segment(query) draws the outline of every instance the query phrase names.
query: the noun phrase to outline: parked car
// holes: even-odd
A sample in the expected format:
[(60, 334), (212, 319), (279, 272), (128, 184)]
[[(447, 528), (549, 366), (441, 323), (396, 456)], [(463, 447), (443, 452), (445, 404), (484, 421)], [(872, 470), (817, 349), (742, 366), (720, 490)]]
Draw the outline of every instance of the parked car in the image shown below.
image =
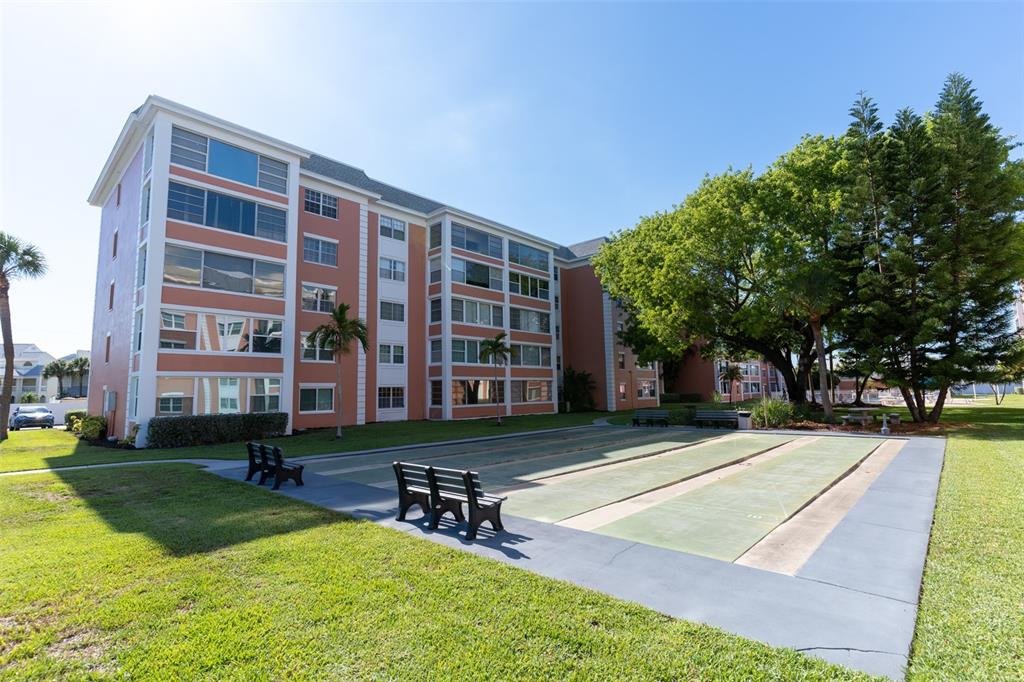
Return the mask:
[(51, 410), (42, 406), (17, 407), (14, 413), (10, 416), (8, 427), (14, 431), (28, 427), (53, 428), (54, 424), (54, 416)]

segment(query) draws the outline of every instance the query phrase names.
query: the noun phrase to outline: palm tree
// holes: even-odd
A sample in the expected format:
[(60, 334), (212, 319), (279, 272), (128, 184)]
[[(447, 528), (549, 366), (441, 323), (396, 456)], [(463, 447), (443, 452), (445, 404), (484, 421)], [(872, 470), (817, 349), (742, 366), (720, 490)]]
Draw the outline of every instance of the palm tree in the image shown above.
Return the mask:
[(333, 349), (337, 375), (337, 423), (336, 438), (342, 438), (342, 402), (341, 398), (342, 386), (342, 372), (341, 368), (342, 356), (350, 354), (352, 342), (357, 340), (361, 345), (364, 352), (368, 352), (368, 331), (365, 321), (359, 318), (348, 318), (350, 306), (344, 303), (340, 303), (331, 313), (331, 321), (316, 328), (308, 335), (308, 343), (322, 349)]
[(69, 366), (74, 377), (78, 379), (78, 397), (83, 396), (83, 380), (90, 370), (90, 358), (83, 356), (79, 356), (69, 362)]
[(729, 388), (729, 403), (732, 404), (733, 400), (732, 396), (733, 392), (732, 388), (734, 384), (734, 382), (742, 380), (742, 373), (738, 365), (727, 363), (719, 378), (720, 382), (727, 381)]
[(64, 378), (71, 374), (70, 362), (62, 359), (57, 359), (44, 366), (42, 376), (44, 379), (57, 378), (58, 382), (58, 398), (63, 398), (65, 394), (64, 387)]
[(2, 389), (0, 393), (0, 441), (7, 440), (7, 425), (13, 389), (14, 357), (14, 347), (12, 338), (9, 294), (11, 282), (19, 278), (38, 278), (46, 272), (45, 258), (34, 245), (24, 243), (17, 238), (4, 232), (0, 232), (0, 328), (3, 340), (5, 364)]
[(512, 353), (511, 348), (505, 343), (506, 333), (501, 331), (492, 339), (483, 339), (479, 345), (479, 358), (481, 362), (491, 362), (495, 372), (495, 381), (494, 385), (497, 423), (498, 427), (502, 424), (501, 417), (503, 402), (500, 398), (503, 394), (499, 389), (499, 368), (504, 367)]

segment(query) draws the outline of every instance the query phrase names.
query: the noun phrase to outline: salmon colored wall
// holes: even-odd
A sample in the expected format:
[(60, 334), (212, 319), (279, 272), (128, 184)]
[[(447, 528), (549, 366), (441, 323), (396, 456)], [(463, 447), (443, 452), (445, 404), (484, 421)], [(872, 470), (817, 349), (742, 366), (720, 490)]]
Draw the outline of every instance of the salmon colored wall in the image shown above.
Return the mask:
[[(91, 359), (87, 408), (91, 414), (103, 414), (103, 386), (117, 393), (115, 412), (107, 414), (109, 426), (108, 433), (122, 439), (125, 435), (124, 417), (127, 400), (129, 367), (131, 362), (131, 334), (134, 312), (134, 290), (136, 261), (138, 254), (138, 230), (142, 173), (142, 153), (141, 148), (127, 167), (120, 181), (120, 205), (117, 201), (118, 189), (112, 191), (101, 212), (91, 348)], [(113, 236), (116, 229), (118, 236), (117, 258), (112, 257)], [(109, 299), (109, 284), (114, 281), (114, 299), (112, 308), (108, 309)], [(106, 358), (106, 336), (110, 332), (110, 348), (109, 363)], [(159, 286), (158, 282), (149, 286)]]
[(236, 250), (283, 260), (287, 257), (287, 245), (279, 243), (215, 228), (203, 227), (167, 220), (167, 238), (191, 242), (208, 246), (215, 250), (220, 249)]
[(603, 313), (603, 293), (599, 282), (590, 264), (572, 268), (562, 268), (560, 272), (561, 279), (563, 368), (571, 366), (574, 370), (590, 372), (596, 385), (593, 395), (597, 409), (607, 410), (607, 384), (605, 362)]
[(407, 228), (408, 250), (407, 276), (409, 304), (407, 314), (409, 350), (406, 355), (408, 384), (406, 392), (407, 415), (410, 420), (420, 420), (427, 418), (427, 380), (426, 376), (428, 343), (425, 328), (428, 310), (425, 288), (427, 262), (426, 255), (427, 231), (425, 226), (409, 224)]
[(475, 286), (462, 284), (454, 281), (451, 286), (453, 295), (458, 296), (463, 296), (502, 303), (504, 302), (504, 294), (501, 292), (494, 291)]
[(172, 353), (162, 352), (158, 353), (157, 370), (163, 372), (181, 372), (185, 371), (206, 372), (222, 372), (226, 374), (258, 372), (272, 374), (280, 374), (283, 370), (283, 360), (278, 357), (260, 357), (260, 354), (207, 355), (191, 353)]
[[(294, 391), (292, 409), (293, 423), (296, 428), (330, 427), (336, 424), (336, 414), (299, 414), (299, 390), (302, 383), (319, 383), (336, 384), (336, 367), (334, 363), (310, 363), (301, 361), (301, 335), (330, 320), (326, 314), (301, 309), (301, 282), (306, 281), (338, 287), (337, 301), (349, 304), (351, 308), (350, 315), (358, 314), (359, 242), (359, 226), (360, 204), (339, 197), (338, 204), (338, 219), (327, 218), (298, 209), (299, 245), (305, 232), (338, 240), (338, 268), (304, 262), (300, 252), (297, 265), (297, 278), (295, 299), (290, 303), (296, 315), (295, 358), (293, 382)], [(343, 425), (355, 424), (357, 416), (357, 354), (354, 348), (342, 358), (342, 407)], [(303, 196), (304, 190), (300, 186), (299, 194)]]
[(456, 323), (452, 323), (451, 327), (453, 336), (475, 338), (492, 338), (502, 330), (497, 328), (489, 328), (471, 325)]
[(538, 333), (512, 330), (509, 336), (510, 342), (520, 342), (534, 344), (539, 344), (548, 345), (552, 344), (553, 335)]
[(201, 307), (207, 309), (235, 310), (256, 313), (262, 313), (280, 316), (285, 314), (285, 301), (281, 299), (196, 289), (196, 288), (163, 285), (161, 293), (161, 304), (171, 306), (179, 305)]
[(366, 319), (368, 331), (369, 348), (366, 359), (365, 388), (364, 406), (366, 423), (375, 422), (377, 413), (377, 395), (378, 317), (379, 304), (378, 300), (379, 270), (378, 264), (379, 242), (379, 215), (374, 212), (368, 212), (367, 275), (367, 308)]
[(535, 403), (513, 404), (511, 409), (513, 415), (535, 414), (553, 413), (554, 409), (554, 403), (550, 402), (539, 402)]
[(494, 258), (473, 252), (453, 247), (451, 250), (452, 255), (463, 259), (474, 260), (478, 261), (482, 263), (489, 264), (498, 267), (503, 267), (504, 265), (502, 260)]
[(238, 183), (191, 169), (170, 165), (170, 174), (179, 177), (195, 180), (248, 195), (254, 198), (264, 199), (283, 204), (289, 203), (289, 196), (270, 192), (247, 185)]
[(695, 349), (687, 352), (685, 360), (680, 366), (670, 388), (672, 392), (700, 394), (702, 401), (707, 401), (711, 399), (713, 393), (716, 389), (716, 382), (714, 362), (703, 357)]
[(547, 312), (551, 312), (551, 306), (550, 302), (528, 297), (521, 296), (516, 294), (509, 294), (509, 301), (512, 306), (535, 309)]

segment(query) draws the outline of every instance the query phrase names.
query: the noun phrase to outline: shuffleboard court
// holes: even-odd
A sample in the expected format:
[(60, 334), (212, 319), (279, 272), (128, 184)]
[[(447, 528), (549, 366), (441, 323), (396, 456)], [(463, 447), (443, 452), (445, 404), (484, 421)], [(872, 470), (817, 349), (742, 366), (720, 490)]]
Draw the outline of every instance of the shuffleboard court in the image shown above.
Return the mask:
[(443, 448), (435, 447), (363, 456), (356, 462), (342, 457), (330, 463), (323, 462), (314, 470), (322, 474), (370, 485), (395, 485), (391, 462), (397, 458), (406, 461), (427, 463), (435, 466), (479, 470), (486, 489), (494, 490), (526, 483), (537, 478), (621, 460), (664, 452), (712, 436), (693, 432), (626, 432), (630, 436), (622, 437), (622, 432), (601, 431), (584, 434), (548, 434), (547, 442), (529, 442), (524, 444), (518, 439), (511, 439), (512, 444), (496, 441), (473, 443), (473, 451), (443, 454)]
[(514, 492), (503, 506), (507, 513), (548, 522), (557, 522), (609, 504), (684, 480), (708, 471), (740, 461), (793, 440), (795, 436), (759, 434), (752, 434), (702, 443), (692, 444), (660, 454), (629, 461), (613, 466), (586, 470), (576, 477)]
[(771, 531), (816, 497), (883, 443), (884, 439), (834, 437), (823, 439), (598, 528), (595, 532), (676, 550), (698, 554), (727, 561), (734, 561)]

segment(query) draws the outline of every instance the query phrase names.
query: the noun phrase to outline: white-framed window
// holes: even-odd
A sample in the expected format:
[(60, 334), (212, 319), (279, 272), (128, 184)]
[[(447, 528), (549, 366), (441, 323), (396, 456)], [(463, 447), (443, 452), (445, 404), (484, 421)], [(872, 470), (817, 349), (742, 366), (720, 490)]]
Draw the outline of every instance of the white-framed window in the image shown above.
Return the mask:
[(618, 352), (618, 365), (619, 369), (625, 369), (625, 353), (620, 352), (619, 354)]
[(510, 362), (512, 366), (551, 367), (551, 348), (548, 346), (544, 346), (524, 344), (512, 344)]
[(511, 402), (516, 403), (543, 402), (549, 402), (552, 400), (551, 381), (545, 380), (513, 380), (511, 383)]
[(484, 255), (499, 259), (503, 258), (502, 238), (458, 223), (452, 222), (451, 227), (451, 234), (452, 246)]
[(550, 293), (549, 288), (549, 283), (546, 279), (542, 279), (509, 270), (509, 292), (529, 297), (545, 300), (549, 300)]
[(303, 258), (305, 262), (314, 263), (331, 266), (337, 266), (337, 260), (338, 246), (337, 242), (332, 241), (306, 235), (303, 239)]
[(433, 364), (438, 364), (442, 362), (442, 353), (443, 345), (441, 339), (432, 339), (430, 343), (430, 362)]
[(236, 413), (240, 412), (240, 380), (236, 377), (220, 377), (218, 380), (218, 403), (219, 413)]
[(404, 401), (404, 387), (398, 386), (382, 386), (378, 388), (378, 409), (389, 409), (402, 408), (405, 406)]
[(399, 220), (388, 216), (380, 215), (379, 220), (379, 232), (381, 236), (401, 241), (405, 241), (406, 227), (405, 221)]
[(441, 299), (430, 299), (430, 323), (440, 322), (442, 318), (442, 303)]
[(151, 209), (151, 185), (149, 181), (147, 181), (143, 188), (140, 203), (140, 210), (139, 223), (140, 227), (145, 225), (149, 222)]
[(304, 191), (304, 210), (327, 218), (336, 219), (338, 215), (338, 201), (337, 197), (311, 189), (306, 188)]
[(479, 349), (479, 341), (474, 339), (452, 339), (451, 343), (452, 363), (469, 364), (480, 364)]
[(254, 378), (250, 380), (250, 389), (249, 412), (276, 412), (280, 410), (280, 396), (281, 378)]
[(337, 289), (313, 284), (304, 284), (302, 286), (302, 310), (329, 313), (335, 310)]
[(166, 311), (161, 311), (161, 329), (182, 330), (186, 330), (186, 317), (184, 313), (173, 312), (164, 310)]
[(287, 194), (288, 167), (286, 163), (174, 126), (172, 130), (171, 153), (171, 163), (196, 169), (210, 174), (283, 194)]
[(171, 181), (168, 186), (167, 219), (177, 220), (256, 237), (282, 242), (286, 241), (287, 211), (245, 199)]
[(145, 285), (146, 277), (147, 247), (144, 243), (138, 250), (138, 259), (136, 277), (136, 287), (142, 287)]
[(312, 343), (309, 338), (309, 333), (305, 333), (301, 335), (302, 362), (332, 362), (334, 359), (333, 347), (321, 347)]
[(503, 327), (503, 307), (498, 304), (492, 304), (467, 299), (453, 298), (451, 312), (453, 321), (477, 325)]
[(285, 269), (284, 264), (195, 249), (169, 244), (165, 247), (165, 257), (162, 280), (167, 284), (196, 287), (222, 291), (280, 298), (284, 298), (284, 285)]
[(440, 257), (436, 257), (429, 260), (429, 279), (430, 283), (434, 283), (441, 282), (442, 276), (442, 262)]
[(431, 399), (430, 406), (441, 406), (443, 398), (443, 382), (439, 380), (432, 380), (430, 383)]
[(479, 379), (461, 379), (452, 381), (452, 405), (469, 405), (504, 402), (504, 381), (499, 381)]
[(620, 400), (626, 400), (626, 385), (624, 382), (620, 382), (618, 386), (618, 392)]
[(405, 264), (403, 261), (386, 257), (380, 257), (379, 262), (379, 278), (400, 282), (405, 282)]
[(158, 407), (157, 411), (158, 415), (181, 415), (184, 411), (184, 396), (162, 396), (158, 398)]
[(436, 223), (429, 227), (429, 249), (440, 247), (442, 242), (442, 223)]
[(405, 317), (404, 312), (405, 308), (404, 304), (390, 301), (380, 301), (380, 319), (385, 321), (404, 322)]
[(510, 327), (514, 330), (525, 331), (548, 334), (550, 333), (550, 314), (545, 312), (534, 310), (511, 307), (510, 310)]
[(142, 351), (143, 335), (143, 311), (139, 310), (136, 314), (135, 319), (135, 338), (134, 351)]
[(637, 387), (637, 398), (650, 398), (654, 397), (654, 383), (650, 380), (639, 380)]
[(334, 411), (334, 386), (324, 386), (306, 387), (300, 386), (299, 393), (299, 409), (300, 413), (329, 413)]
[(382, 364), (389, 364), (400, 365), (404, 364), (405, 356), (405, 349), (404, 345), (394, 344), (379, 344), (379, 362)]
[(549, 256), (548, 252), (536, 248), (513, 240), (509, 240), (509, 261), (515, 263), (538, 270), (547, 271), (549, 263)]
[(468, 261), (460, 258), (451, 258), (452, 281), (478, 287), (499, 291), (503, 290), (503, 269), (472, 261)]

